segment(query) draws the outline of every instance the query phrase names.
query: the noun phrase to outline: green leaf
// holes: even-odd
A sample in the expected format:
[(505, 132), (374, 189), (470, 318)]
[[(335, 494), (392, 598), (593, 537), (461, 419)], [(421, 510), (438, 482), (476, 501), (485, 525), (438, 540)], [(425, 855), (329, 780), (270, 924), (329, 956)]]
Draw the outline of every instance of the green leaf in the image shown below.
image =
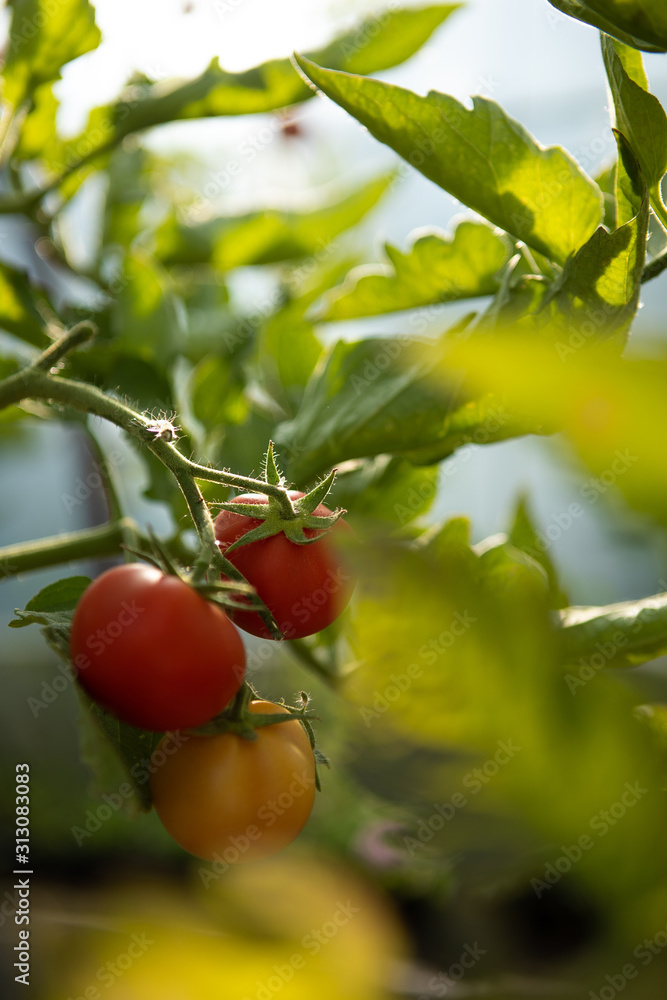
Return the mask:
[(567, 597), (560, 587), (556, 569), (548, 553), (548, 545), (545, 545), (543, 538), (539, 536), (535, 528), (529, 511), (527, 497), (521, 497), (517, 505), (512, 526), (508, 535), (508, 539), (512, 546), (528, 555), (542, 567), (546, 574), (553, 606), (558, 608), (565, 607), (568, 603)]
[(565, 317), (572, 337), (577, 326), (590, 341), (625, 337), (639, 305), (642, 272), (645, 260), (649, 207), (646, 187), (633, 151), (623, 137), (616, 134), (620, 155), (617, 167), (617, 219), (624, 224), (610, 233), (600, 227), (583, 247), (566, 263), (554, 300), (561, 314)]
[(35, 159), (43, 157), (46, 148), (53, 148), (57, 142), (56, 131), (56, 116), (58, 111), (59, 103), (53, 93), (52, 83), (48, 83), (37, 87), (32, 95), (31, 108), (22, 124), (18, 143), (12, 155), (12, 159), (17, 162)]
[(202, 360), (193, 370), (188, 387), (193, 415), (205, 426), (206, 430), (220, 434), (229, 424), (236, 425), (242, 423), (247, 414), (248, 406), (244, 396), (244, 381), (240, 372), (234, 369), (227, 359), (217, 356), (211, 356)]
[(648, 91), (648, 85), (640, 53), (603, 34), (601, 38), (603, 58), (614, 103), (616, 124), (617, 128), (633, 149), (657, 212), (663, 223), (667, 224), (667, 211), (662, 204), (660, 183), (667, 169), (667, 116), (658, 99)]
[(494, 294), (499, 288), (498, 273), (509, 258), (510, 242), (486, 225), (465, 221), (456, 227), (452, 237), (432, 233), (418, 237), (404, 254), (387, 242), (384, 249), (391, 264), (380, 268), (363, 266), (350, 273), (344, 285), (331, 291), (326, 297), (316, 319), (326, 321), (336, 321), (391, 312), (463, 299)]
[(579, 607), (565, 608), (561, 614), (563, 651), (564, 662), (569, 665), (590, 661), (595, 654), (602, 654), (605, 666), (616, 668), (633, 667), (667, 654), (667, 594), (660, 594), (653, 597), (601, 607)]
[(479, 324), (480, 328), (502, 331), (512, 325), (517, 332), (522, 329), (533, 332), (555, 345), (560, 360), (564, 361), (584, 345), (593, 346), (604, 340), (612, 343), (617, 351), (622, 347), (639, 304), (642, 273), (645, 258), (649, 205), (646, 189), (637, 161), (626, 140), (616, 132), (619, 149), (619, 161), (616, 168), (616, 204), (614, 214), (623, 224), (611, 233), (601, 226), (578, 251), (568, 259), (559, 277), (550, 283), (533, 275), (514, 275), (510, 269), (504, 286)]
[[(249, 114), (274, 110), (309, 99), (313, 95), (295, 70), (290, 59), (275, 59), (242, 73), (228, 73), (220, 67), (216, 57), (200, 76), (179, 86), (167, 83), (157, 84), (138, 100), (122, 102), (116, 108), (119, 129), (124, 134), (170, 121), (224, 115)], [(324, 48), (310, 54), (314, 60), (334, 67), (360, 73), (374, 72), (400, 64), (421, 48), (431, 35), (460, 5), (456, 4), (440, 4), (422, 8), (399, 9), (371, 16)]]
[(526, 432), (547, 433), (561, 430), (589, 471), (580, 492), (592, 506), (620, 492), (631, 506), (650, 515), (663, 525), (667, 516), (667, 466), (664, 460), (663, 428), (667, 423), (667, 361), (662, 357), (619, 358), (603, 344), (596, 349), (580, 349), (584, 342), (563, 352), (563, 342), (553, 342), (508, 328), (502, 336), (478, 338), (447, 345), (440, 375), (446, 388), (456, 376), (465, 380), (467, 394), (482, 401), (502, 386), (502, 400), (510, 415), (522, 414)]
[(87, 0), (13, 0), (9, 43), (3, 74), (4, 78), (3, 99), (16, 109), (38, 86), (58, 80), (62, 66), (97, 47), (102, 36), (95, 23), (95, 11)]
[[(563, 845), (575, 844), (597, 814), (619, 800), (628, 783), (640, 783), (645, 792), (622, 822), (593, 837), (594, 848), (577, 859), (577, 876), (592, 894), (624, 902), (643, 892), (659, 857), (660, 880), (667, 871), (660, 845), (667, 809), (662, 791), (665, 754), (648, 728), (632, 716), (636, 696), (607, 675), (573, 695), (565, 683), (560, 655), (560, 630), (549, 607), (543, 573), (535, 563), (508, 545), (481, 546), (482, 555), (468, 549), (459, 523), (451, 533), (443, 532), (439, 545), (367, 545), (360, 561), (355, 612), (355, 653), (360, 665), (347, 679), (346, 694), (359, 712), (360, 758), (372, 757), (368, 775), (373, 786), (378, 768), (386, 769), (389, 789), (405, 774), (405, 761), (417, 757), (418, 765), (410, 790), (411, 801), (423, 803), (427, 838), (420, 837), (418, 819), (412, 820), (413, 843), (434, 859), (455, 864), (459, 878), (461, 856), (473, 851), (469, 866), (479, 869), (481, 848), (493, 884), (502, 884), (509, 872), (498, 834), (504, 816), (512, 816), (514, 863), (520, 885), (530, 886), (530, 875), (544, 872), (545, 861), (557, 858)], [(454, 821), (433, 803), (452, 803), (456, 792), (460, 805)], [(445, 818), (439, 828), (427, 818), (440, 814)], [(609, 870), (617, 872), (610, 886)]]
[(184, 319), (181, 308), (172, 288), (168, 274), (153, 257), (138, 248), (133, 248), (126, 255), (121, 276), (118, 280), (120, 291), (112, 309), (111, 324), (116, 344), (139, 353), (146, 350), (163, 366), (168, 362), (179, 345), (184, 334)]
[(33, 624), (42, 625), (42, 632), (47, 642), (55, 652), (65, 660), (69, 659), (69, 633), (73, 611), (79, 599), (91, 581), (89, 577), (80, 576), (62, 579), (49, 585), (32, 598), (27, 604), (25, 610), (16, 612), (18, 617), (8, 624), (13, 628), (20, 628)]
[(44, 348), (49, 342), (45, 327), (45, 320), (35, 304), (45, 305), (44, 297), (36, 290), (32, 289), (25, 274), (11, 268), (6, 263), (0, 263), (0, 328), (31, 344)]
[(341, 200), (304, 211), (265, 210), (238, 217), (220, 217), (198, 225), (183, 225), (172, 214), (165, 221), (156, 234), (156, 255), (167, 265), (182, 263), (192, 264), (212, 262), (218, 269), (227, 270), (242, 266), (274, 263), (314, 255), (318, 261), (331, 255), (336, 250), (336, 237), (358, 223), (379, 201), (389, 188), (394, 177), (385, 176), (362, 185)]
[(355, 518), (366, 518), (383, 521), (402, 527), (429, 511), (436, 497), (439, 473), (438, 466), (416, 467), (404, 459), (380, 455), (360, 463), (356, 469), (339, 471), (332, 493), (332, 499), (336, 505), (353, 511)]
[(459, 391), (459, 379), (440, 383), (432, 376), (441, 355), (437, 344), (420, 344), (418, 353), (411, 338), (407, 336), (335, 343), (318, 373), (309, 383), (301, 407), (294, 420), (281, 424), (276, 432), (276, 442), (290, 462), (290, 478), (304, 482), (344, 461), (362, 456), (384, 454), (401, 455), (419, 463), (430, 464), (446, 456), (459, 444), (468, 440), (469, 425), (476, 433), (480, 424), (486, 422), (488, 440), (497, 440), (512, 433), (495, 400), (469, 402)]
[[(130, 85), (122, 99), (113, 105), (94, 109), (84, 131), (74, 138), (47, 150), (46, 161), (56, 175), (75, 170), (63, 186), (63, 193), (71, 196), (91, 171), (104, 164), (103, 154), (132, 133), (172, 121), (216, 116), (248, 114), (272, 111), (307, 100), (313, 96), (309, 87), (305, 85), (290, 59), (275, 59), (242, 73), (226, 73), (215, 58), (200, 76), (182, 83), (163, 81), (153, 84), (143, 78)], [(397, 9), (372, 16), (324, 48), (310, 54), (316, 61), (357, 72), (377, 71), (399, 64), (415, 53), (461, 4), (437, 4), (422, 8)]]
[(151, 755), (162, 737), (162, 733), (137, 729), (121, 722), (101, 708), (78, 688), (81, 712), (80, 721), (80, 736), (82, 759), (91, 769), (96, 777), (101, 790), (117, 788), (123, 781), (131, 786), (135, 796), (134, 803), (127, 796), (127, 809), (130, 813), (151, 808), (151, 799), (149, 781), (149, 767)]
[(300, 56), (299, 65), (315, 85), (427, 177), (494, 224), (561, 264), (589, 238), (601, 220), (603, 200), (600, 190), (568, 153), (559, 147), (542, 148), (529, 133), (494, 102), (482, 97), (474, 97), (471, 111), (452, 97), (432, 91), (424, 98), (399, 87), (353, 75), (325, 69)]
[(589, 24), (614, 37), (629, 46), (651, 52), (667, 52), (667, 8), (662, 0), (548, 0), (551, 4), (563, 13)]

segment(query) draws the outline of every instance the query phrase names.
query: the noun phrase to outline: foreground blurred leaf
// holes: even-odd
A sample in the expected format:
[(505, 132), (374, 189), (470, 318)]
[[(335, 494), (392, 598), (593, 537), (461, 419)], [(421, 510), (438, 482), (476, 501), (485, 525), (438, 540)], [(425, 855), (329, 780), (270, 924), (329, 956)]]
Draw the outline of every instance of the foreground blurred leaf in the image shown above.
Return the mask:
[(478, 338), (467, 343), (450, 343), (444, 353), (441, 376), (446, 387), (454, 375), (465, 379), (466, 391), (483, 399), (494, 386), (502, 385), (503, 397), (510, 413), (521, 412), (531, 430), (563, 430), (579, 455), (596, 476), (587, 482), (585, 498), (596, 501), (613, 486), (619, 489), (631, 505), (650, 514), (664, 524), (667, 510), (667, 470), (661, 430), (667, 421), (667, 362), (662, 358), (619, 358), (604, 349), (578, 349), (559, 341), (553, 344), (505, 331), (503, 338)]
[[(508, 816), (519, 828), (513, 863), (523, 867), (526, 893), (531, 879), (543, 876), (546, 862), (564, 853), (560, 845), (577, 844), (582, 835), (590, 836), (591, 850), (582, 850), (572, 878), (602, 900), (615, 900), (612, 919), (620, 923), (626, 902), (667, 876), (667, 860), (659, 845), (667, 815), (667, 804), (662, 790), (665, 755), (657, 740), (633, 714), (634, 697), (606, 675), (572, 694), (562, 670), (558, 629), (551, 616), (544, 570), (506, 542), (468, 549), (457, 521), (434, 545), (366, 547), (359, 564), (360, 581), (355, 620), (355, 649), (360, 664), (348, 681), (347, 692), (357, 706), (363, 742), (390, 748), (399, 740), (403, 756), (390, 762), (398, 783), (408, 753), (426, 750), (412, 784), (412, 795), (423, 802), (423, 825), (416, 823), (403, 839), (407, 851), (450, 858), (453, 851), (465, 854), (470, 848), (462, 832), (477, 824), (476, 839), (486, 843), (486, 864), (496, 885), (507, 877), (509, 859), (498, 848), (497, 834)], [(621, 808), (624, 821), (604, 824), (603, 812)], [(525, 856), (525, 836), (533, 840), (533, 856)]]
[[(308, 385), (296, 418), (280, 425), (275, 434), (276, 440), (290, 458), (290, 475), (300, 481), (306, 481), (343, 461), (367, 455), (389, 454), (402, 456), (419, 464), (432, 464), (452, 453), (456, 448), (468, 442), (487, 443), (511, 437), (525, 429), (520, 414), (512, 415), (506, 410), (501, 395), (489, 393), (482, 397), (464, 390), (462, 372), (456, 372), (451, 379), (432, 377), (435, 370), (443, 371), (440, 362), (442, 347), (438, 344), (418, 343), (408, 336), (389, 338), (373, 338), (356, 342), (338, 342), (328, 353)], [(443, 341), (454, 335), (453, 330)]]
[(391, 264), (380, 268), (363, 266), (351, 272), (344, 285), (331, 291), (326, 297), (317, 318), (323, 321), (336, 321), (391, 312), (462, 299), (495, 294), (499, 287), (497, 275), (509, 256), (509, 242), (487, 226), (470, 222), (458, 224), (451, 238), (432, 233), (418, 237), (404, 254), (387, 242), (384, 249)]
[(391, 184), (392, 177), (383, 177), (362, 185), (340, 201), (303, 211), (266, 210), (238, 217), (216, 218), (198, 225), (185, 225), (172, 216), (168, 217), (156, 234), (156, 255), (167, 265), (184, 263), (191, 264), (212, 262), (218, 269), (227, 270), (242, 266), (272, 263), (313, 255), (324, 259), (335, 250), (335, 238), (356, 224), (375, 206)]
[(426, 98), (382, 82), (322, 68), (306, 58), (299, 58), (299, 65), (315, 85), (417, 169), (456, 198), (520, 240), (561, 264), (590, 237), (602, 218), (603, 199), (600, 190), (568, 153), (559, 147), (542, 148), (526, 130), (493, 101), (475, 96), (471, 111), (450, 96), (431, 91)]
[(81, 55), (97, 47), (102, 36), (95, 23), (95, 12), (88, 0), (58, 0), (57, 4), (48, 0), (13, 0), (9, 43), (3, 73), (4, 80), (3, 100), (16, 108), (40, 85), (59, 79), (61, 67)]
[(662, 0), (548, 0), (552, 5), (564, 13), (589, 24), (635, 48), (651, 51), (662, 52), (667, 51), (667, 10)]

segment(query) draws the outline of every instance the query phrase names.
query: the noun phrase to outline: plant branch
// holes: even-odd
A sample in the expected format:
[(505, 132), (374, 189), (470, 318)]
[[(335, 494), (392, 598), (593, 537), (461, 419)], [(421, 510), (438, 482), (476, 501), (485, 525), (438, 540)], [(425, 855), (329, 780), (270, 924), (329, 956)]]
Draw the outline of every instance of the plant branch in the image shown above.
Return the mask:
[[(128, 405), (93, 386), (44, 372), (39, 365), (49, 352), (51, 347), (36, 363), (0, 382), (0, 409), (29, 398), (56, 402), (85, 413), (94, 414), (116, 424), (148, 448), (173, 474), (183, 494), (198, 534), (202, 550), (194, 566), (194, 583), (206, 579), (208, 572), (223, 574), (229, 579), (246, 582), (243, 576), (222, 554), (216, 540), (214, 526), (209, 509), (196, 482), (196, 478), (261, 491), (290, 501), (284, 488), (200, 466), (183, 456), (173, 444), (177, 431), (169, 421), (151, 419), (135, 411)], [(282, 637), (269, 611), (256, 596), (254, 600), (258, 611), (274, 639)], [(61, 357), (66, 351), (65, 341), (71, 344), (71, 331), (52, 347), (59, 348)]]
[(128, 533), (138, 531), (137, 526), (130, 518), (124, 518), (110, 524), (61, 535), (53, 536), (0, 548), (0, 579), (29, 571), (41, 569), (71, 561), (108, 556), (120, 553)]

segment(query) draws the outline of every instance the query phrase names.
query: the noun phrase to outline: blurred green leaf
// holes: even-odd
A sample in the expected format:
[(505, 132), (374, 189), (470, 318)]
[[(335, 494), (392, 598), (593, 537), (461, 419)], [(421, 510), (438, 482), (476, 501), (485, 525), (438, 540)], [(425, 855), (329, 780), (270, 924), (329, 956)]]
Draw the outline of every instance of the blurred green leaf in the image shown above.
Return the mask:
[(324, 321), (335, 321), (396, 311), (480, 296), (495, 294), (499, 287), (498, 273), (509, 258), (510, 242), (485, 225), (471, 222), (458, 224), (451, 238), (436, 233), (419, 236), (404, 254), (387, 242), (384, 248), (390, 264), (380, 268), (365, 265), (351, 272), (344, 285), (327, 294), (317, 318)]
[[(312, 92), (302, 81), (289, 59), (275, 59), (242, 73), (228, 73), (221, 68), (216, 57), (200, 76), (175, 87), (173, 81), (157, 84), (137, 100), (121, 102), (115, 109), (119, 129), (124, 134), (168, 121), (212, 116), (247, 114), (270, 111), (312, 98)], [(369, 73), (400, 64), (421, 48), (435, 30), (458, 8), (461, 4), (441, 4), (420, 8), (395, 9), (372, 15), (325, 47), (309, 54), (314, 60), (334, 67), (360, 73)]]
[(143, 350), (150, 351), (151, 359), (164, 366), (173, 355), (184, 335), (184, 318), (182, 309), (172, 287), (168, 274), (154, 258), (138, 248), (132, 248), (125, 256), (122, 273), (118, 281), (120, 289), (112, 310), (111, 325), (116, 344), (141, 354)]
[(59, 79), (62, 66), (98, 46), (102, 36), (95, 23), (95, 10), (87, 0), (58, 0), (57, 4), (49, 0), (11, 0), (12, 16), (8, 48), (3, 71), (3, 100), (16, 108), (40, 85)]
[[(633, 716), (633, 697), (606, 675), (573, 695), (563, 677), (557, 624), (552, 620), (544, 574), (535, 562), (506, 544), (481, 547), (482, 555), (465, 548), (459, 522), (454, 533), (442, 537), (438, 546), (366, 546), (360, 561), (355, 624), (355, 649), (359, 665), (347, 680), (347, 696), (356, 704), (363, 743), (402, 750), (392, 764), (398, 784), (411, 753), (421, 755), (411, 785), (412, 797), (423, 802), (427, 836), (420, 840), (417, 819), (410, 834), (417, 848), (456, 862), (452, 854), (486, 846), (489, 881), (505, 880), (509, 858), (499, 847), (498, 832), (505, 816), (521, 823), (514, 847), (514, 871), (523, 869), (526, 887), (544, 871), (545, 862), (589, 832), (595, 848), (581, 854), (575, 877), (602, 898), (622, 904), (652, 878), (667, 875), (667, 862), (659, 846), (667, 809), (662, 789), (665, 755), (653, 733)], [(603, 825), (601, 812), (615, 807), (628, 788), (640, 789), (623, 812), (623, 822)], [(483, 821), (486, 835), (465, 838), (460, 829)], [(524, 852), (532, 837), (532, 856)], [(458, 806), (449, 805), (458, 792)]]
[(530, 513), (526, 497), (521, 497), (517, 505), (513, 522), (508, 535), (508, 540), (516, 549), (525, 553), (542, 566), (548, 580), (550, 593), (554, 607), (559, 608), (566, 607), (569, 602), (565, 594), (560, 587), (557, 571), (548, 553), (548, 548), (538, 534), (534, 526)]
[[(215, 116), (248, 114), (271, 111), (312, 98), (312, 92), (299, 76), (290, 59), (275, 59), (242, 73), (229, 73), (222, 69), (216, 57), (201, 75), (185, 82), (163, 81), (153, 84), (145, 78), (135, 80), (116, 104), (93, 109), (84, 131), (72, 139), (47, 145), (41, 154), (55, 175), (69, 174), (61, 190), (69, 198), (92, 171), (104, 165), (109, 150), (130, 134), (171, 121)], [(316, 61), (357, 72), (372, 72), (399, 64), (415, 53), (460, 4), (439, 4), (420, 8), (397, 9), (373, 15), (326, 47), (310, 54)], [(48, 0), (20, 0), (26, 3), (44, 3)], [(71, 6), (85, 0), (66, 0)]]
[(234, 369), (226, 359), (218, 356), (211, 356), (204, 359), (195, 367), (190, 378), (188, 389), (191, 400), (192, 412), (208, 431), (219, 433), (230, 424), (241, 424), (247, 413), (248, 407), (244, 395), (244, 380), (240, 372)]
[(563, 431), (593, 475), (582, 487), (583, 497), (594, 504), (613, 488), (618, 488), (630, 504), (664, 523), (667, 509), (667, 467), (663, 459), (662, 429), (667, 421), (667, 361), (662, 357), (621, 359), (602, 347), (588, 350), (559, 341), (552, 343), (506, 330), (502, 337), (489, 337), (443, 345), (443, 365), (440, 375), (446, 388), (456, 376), (464, 379), (467, 393), (482, 400), (501, 385), (503, 402), (511, 414), (521, 413), (527, 433)]
[(629, 46), (651, 52), (667, 52), (667, 11), (662, 0), (548, 0), (551, 4), (563, 13), (585, 22), (618, 39)]
[(559, 147), (542, 148), (520, 124), (508, 116), (494, 101), (475, 96), (471, 111), (452, 97), (432, 91), (424, 98), (407, 90), (378, 81), (322, 68), (306, 58), (299, 57), (299, 65), (314, 84), (367, 128), (373, 136), (391, 147), (424, 175), (496, 225), (561, 264), (589, 238), (601, 220), (603, 204), (601, 191), (568, 153)]
[(134, 804), (127, 795), (122, 797), (127, 811), (149, 810), (151, 806), (149, 779), (149, 767), (151, 755), (162, 737), (163, 733), (140, 730), (123, 723), (105, 711), (78, 688), (80, 708), (80, 738), (82, 759), (91, 769), (96, 778), (101, 791), (109, 790), (116, 791), (123, 782), (131, 786), (135, 796)]
[(339, 471), (331, 496), (336, 505), (353, 511), (354, 517), (376, 519), (402, 527), (429, 511), (436, 497), (439, 474), (438, 466), (416, 467), (404, 459), (386, 456), (379, 456), (359, 463), (357, 468)]
[(191, 264), (212, 262), (217, 269), (228, 270), (241, 266), (272, 263), (314, 255), (316, 262), (327, 259), (336, 249), (336, 237), (358, 223), (379, 201), (389, 187), (393, 178), (389, 176), (376, 179), (362, 185), (339, 201), (304, 211), (265, 210), (238, 217), (216, 218), (198, 225), (182, 224), (171, 214), (156, 233), (156, 255), (167, 265), (186, 263)]
[(45, 320), (37, 308), (37, 304), (45, 302), (42, 295), (32, 288), (25, 274), (13, 269), (4, 263), (0, 263), (0, 327), (10, 333), (25, 341), (41, 348), (48, 346), (49, 340), (45, 328)]
[(12, 158), (16, 163), (43, 157), (45, 148), (52, 148), (56, 143), (56, 120), (59, 104), (53, 92), (52, 83), (46, 83), (41, 85), (34, 90), (30, 109), (22, 124), (18, 142), (12, 154)]
[[(600, 607), (567, 607), (561, 612), (563, 649), (562, 656), (566, 665), (587, 666), (587, 673), (578, 678), (585, 683), (602, 667), (633, 667), (667, 654), (667, 594)], [(570, 675), (572, 690), (577, 689), (577, 674)]]
[(149, 173), (149, 155), (141, 146), (129, 149), (122, 147), (115, 150), (110, 158), (107, 173), (108, 180), (105, 199), (102, 241), (102, 247), (111, 246), (129, 248), (139, 231), (139, 215), (144, 202), (151, 191), (151, 179)]

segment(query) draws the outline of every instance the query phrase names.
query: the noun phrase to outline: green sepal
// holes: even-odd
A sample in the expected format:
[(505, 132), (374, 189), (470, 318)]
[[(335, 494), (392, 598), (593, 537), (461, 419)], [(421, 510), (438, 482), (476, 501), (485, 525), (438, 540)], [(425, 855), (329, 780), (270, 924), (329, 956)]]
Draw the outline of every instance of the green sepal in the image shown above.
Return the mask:
[(270, 440), (264, 460), (262, 472), (264, 480), (271, 485), (278, 485), (282, 486), (285, 482), (285, 478), (276, 462), (274, 453), (273, 442)]
[(312, 514), (328, 494), (335, 480), (337, 470), (335, 468), (327, 477), (318, 484), (309, 492), (302, 497), (295, 501), (295, 506), (299, 513), (307, 513)]

